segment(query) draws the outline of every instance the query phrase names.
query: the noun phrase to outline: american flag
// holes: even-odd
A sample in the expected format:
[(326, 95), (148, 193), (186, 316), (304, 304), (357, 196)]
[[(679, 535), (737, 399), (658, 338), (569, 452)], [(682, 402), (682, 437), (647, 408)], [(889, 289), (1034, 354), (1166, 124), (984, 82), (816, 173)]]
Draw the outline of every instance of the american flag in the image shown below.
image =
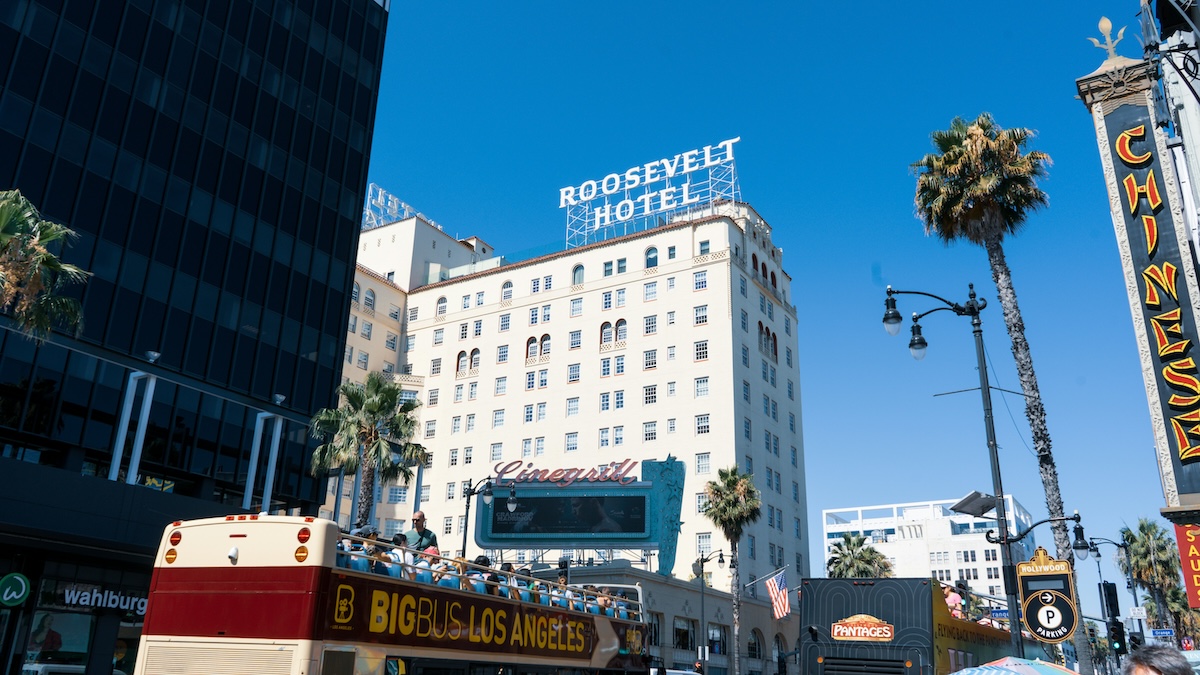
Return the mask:
[(778, 620), (786, 616), (790, 613), (790, 603), (788, 595), (788, 589), (785, 575), (785, 571), (781, 571), (766, 581), (765, 584), (771, 599), (775, 619)]

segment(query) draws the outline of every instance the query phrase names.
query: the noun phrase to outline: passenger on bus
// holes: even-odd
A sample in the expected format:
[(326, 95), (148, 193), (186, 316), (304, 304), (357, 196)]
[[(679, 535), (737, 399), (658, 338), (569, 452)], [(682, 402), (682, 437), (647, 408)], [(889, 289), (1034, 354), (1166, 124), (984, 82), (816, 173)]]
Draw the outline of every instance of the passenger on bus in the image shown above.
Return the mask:
[(426, 518), (423, 511), (418, 511), (413, 514), (413, 529), (411, 529), (405, 534), (410, 548), (423, 551), (430, 547), (438, 547), (437, 535), (426, 527)]
[(435, 567), (434, 579), (438, 586), (450, 588), (469, 588), (469, 585), (464, 586), (465, 578), (465, 559), (460, 557), (449, 561), (444, 561)]
[(413, 577), (415, 581), (432, 584), (434, 582), (433, 577), (433, 566), (437, 558), (439, 552), (436, 547), (431, 546), (423, 550), (421, 554), (417, 555), (413, 565)]

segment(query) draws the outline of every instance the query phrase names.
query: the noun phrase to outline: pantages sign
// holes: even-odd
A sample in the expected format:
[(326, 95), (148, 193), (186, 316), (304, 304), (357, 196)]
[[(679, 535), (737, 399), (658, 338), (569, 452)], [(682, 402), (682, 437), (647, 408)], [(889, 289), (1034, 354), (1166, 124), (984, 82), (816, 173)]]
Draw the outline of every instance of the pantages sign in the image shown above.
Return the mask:
[(625, 231), (643, 229), (662, 216), (699, 207), (723, 199), (733, 200), (738, 198), (733, 146), (741, 139), (737, 137), (712, 145), (707, 145), (648, 162), (559, 190), (559, 207), (567, 209), (567, 246), (576, 246), (614, 234), (618, 226), (625, 226)]
[(881, 619), (868, 614), (857, 614), (832, 624), (830, 631), (831, 639), (845, 641), (857, 641), (890, 642), (895, 638), (895, 630), (894, 626)]

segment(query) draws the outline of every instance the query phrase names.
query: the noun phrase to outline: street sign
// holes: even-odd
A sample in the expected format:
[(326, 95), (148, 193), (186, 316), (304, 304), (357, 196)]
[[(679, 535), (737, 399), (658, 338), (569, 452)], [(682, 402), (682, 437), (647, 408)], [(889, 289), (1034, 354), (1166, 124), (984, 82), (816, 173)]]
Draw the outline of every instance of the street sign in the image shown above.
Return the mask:
[(995, 608), (991, 610), (991, 617), (998, 619), (1005, 619), (1009, 618), (1009, 609), (1003, 609)]
[(1130, 618), (1135, 619), (1140, 619), (1145, 620), (1147, 617), (1146, 608), (1139, 606), (1135, 606), (1130, 609)]
[(1050, 557), (1044, 548), (1038, 547), (1030, 561), (1017, 563), (1022, 617), (1022, 621), (1031, 634), (1040, 641), (1055, 644), (1070, 640), (1078, 623), (1078, 612), (1071, 575), (1071, 565), (1069, 561), (1061, 561)]
[(1151, 633), (1153, 637), (1173, 637), (1175, 634), (1174, 630), (1169, 628), (1164, 629), (1152, 629)]

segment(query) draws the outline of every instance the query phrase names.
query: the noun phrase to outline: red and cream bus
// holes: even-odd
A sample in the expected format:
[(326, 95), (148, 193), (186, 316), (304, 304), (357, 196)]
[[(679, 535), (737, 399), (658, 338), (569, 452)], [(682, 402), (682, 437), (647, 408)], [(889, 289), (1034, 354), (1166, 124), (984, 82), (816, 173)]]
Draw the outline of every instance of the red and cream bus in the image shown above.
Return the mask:
[[(173, 523), (167, 527), (157, 553), (135, 675), (153, 675), (577, 675), (648, 673), (639, 587), (626, 587), (600, 599), (577, 588), (561, 587), (527, 576), (477, 578), (464, 569), (460, 583), (433, 580), (425, 561), (414, 565), (384, 543), (350, 541), (332, 521), (308, 517), (240, 515)], [(436, 567), (442, 561), (423, 556)]]

